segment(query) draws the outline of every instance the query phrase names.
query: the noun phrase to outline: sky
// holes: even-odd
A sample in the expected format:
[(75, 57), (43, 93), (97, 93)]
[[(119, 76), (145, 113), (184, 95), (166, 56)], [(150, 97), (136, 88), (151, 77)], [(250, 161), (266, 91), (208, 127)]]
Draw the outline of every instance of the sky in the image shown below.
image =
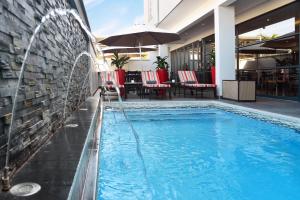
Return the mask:
[(144, 15), (143, 17), (144, 8), (143, 4), (144, 0), (84, 0), (85, 6), (92, 32), (96, 36), (103, 37), (115, 34), (135, 24), (144, 24)]

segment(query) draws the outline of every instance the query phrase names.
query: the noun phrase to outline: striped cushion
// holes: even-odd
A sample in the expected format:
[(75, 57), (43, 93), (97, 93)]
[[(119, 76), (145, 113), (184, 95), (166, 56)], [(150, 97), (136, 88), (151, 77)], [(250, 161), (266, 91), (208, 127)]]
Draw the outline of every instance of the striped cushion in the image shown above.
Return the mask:
[(178, 74), (181, 84), (183, 84), (188, 81), (190, 82), (194, 81), (192, 82), (195, 82), (195, 84), (198, 84), (198, 82), (195, 74), (194, 71), (178, 71)]
[[(178, 75), (180, 80), (181, 85), (189, 87), (200, 88), (213, 88), (217, 86), (214, 84), (203, 84), (198, 82), (194, 71), (178, 71)], [(189, 81), (194, 81), (195, 83), (193, 84), (191, 84), (185, 83)]]
[[(114, 88), (114, 85), (105, 85), (106, 87), (110, 89)], [(124, 85), (118, 85), (119, 88), (124, 88)]]
[[(141, 72), (142, 78), (142, 82), (144, 87), (155, 88), (167, 88), (171, 87), (170, 84), (160, 84), (159, 78), (156, 72), (152, 71), (143, 71)], [(150, 84), (146, 82), (148, 81), (156, 81), (156, 83), (154, 84)]]
[(101, 80), (103, 84), (106, 84), (107, 81), (113, 81), (113, 77), (114, 73), (110, 71), (105, 71), (101, 72)]
[(101, 81), (103, 86), (105, 86), (109, 88), (114, 88), (114, 85), (112, 84), (107, 84), (107, 82), (115, 82), (119, 88), (124, 88), (124, 85), (120, 85), (119, 82), (119, 80), (118, 73), (114, 71), (103, 71), (103, 73), (102, 71), (100, 75), (101, 77)]

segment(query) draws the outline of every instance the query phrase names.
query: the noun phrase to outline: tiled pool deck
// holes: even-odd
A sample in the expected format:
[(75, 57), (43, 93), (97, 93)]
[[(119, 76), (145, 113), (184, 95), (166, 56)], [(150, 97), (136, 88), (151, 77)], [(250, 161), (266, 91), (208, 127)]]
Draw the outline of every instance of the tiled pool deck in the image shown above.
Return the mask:
[(300, 102), (285, 100), (276, 99), (268, 98), (262, 98), (257, 97), (257, 102), (253, 103), (245, 102), (237, 102), (225, 100), (220, 100), (223, 102), (230, 103), (236, 105), (244, 106), (247, 107), (266, 111), (296, 117), (300, 118)]
[[(7, 193), (0, 193), (0, 199), (15, 200), (19, 199), (48, 200), (62, 200), (67, 199), (68, 193), (70, 189), (80, 155), (92, 118), (97, 106), (98, 98), (94, 97), (89, 99), (87, 103), (88, 111), (84, 111), (80, 110), (75, 112), (68, 123), (77, 123), (80, 125), (76, 128), (68, 128), (59, 130), (57, 134), (19, 171), (13, 180), (13, 184), (25, 182), (36, 182), (42, 186), (41, 192), (29, 197), (15, 197)], [(133, 99), (129, 100), (124, 104), (131, 105), (165, 105), (177, 104), (183, 105), (189, 102), (192, 104), (196, 105), (202, 102), (216, 102), (220, 104), (225, 103), (256, 109), (263, 111), (272, 112), (286, 116), (296, 117), (300, 119), (300, 102), (295, 102), (264, 98), (258, 98), (257, 102), (251, 103), (243, 103), (224, 100), (205, 100), (190, 98), (174, 98), (172, 103), (165, 100), (146, 100)]]

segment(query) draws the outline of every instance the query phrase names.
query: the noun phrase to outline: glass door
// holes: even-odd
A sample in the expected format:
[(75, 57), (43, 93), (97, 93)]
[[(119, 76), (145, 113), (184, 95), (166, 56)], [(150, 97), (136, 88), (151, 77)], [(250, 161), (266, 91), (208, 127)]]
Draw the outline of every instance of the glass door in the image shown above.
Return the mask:
[[(238, 61), (237, 65), (238, 67), (238, 76), (240, 80), (252, 80), (256, 81), (257, 93), (258, 95), (265, 96), (290, 99), (298, 100), (300, 95), (299, 88), (299, 15), (299, 10), (300, 6), (299, 1), (256, 18), (237, 26), (238, 36), (237, 55)], [(253, 29), (253, 23), (258, 25), (252, 30), (246, 30), (251, 22)]]

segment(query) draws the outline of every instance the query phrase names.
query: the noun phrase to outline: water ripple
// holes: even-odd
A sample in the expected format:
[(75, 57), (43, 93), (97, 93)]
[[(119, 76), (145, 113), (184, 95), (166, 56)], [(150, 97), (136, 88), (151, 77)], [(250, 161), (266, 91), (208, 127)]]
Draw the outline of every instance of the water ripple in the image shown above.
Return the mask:
[(138, 133), (141, 147), (143, 151), (143, 156), (151, 191), (150, 193), (143, 175), (143, 167), (136, 152), (135, 139), (126, 121), (120, 112), (115, 112), (116, 118), (109, 112), (105, 113), (101, 142), (98, 199), (112, 200), (119, 199), (153, 199), (157, 200), (174, 199), (236, 200), (269, 199), (275, 200), (280, 199), (289, 200), (300, 199), (300, 151), (300, 137), (295, 130), (289, 128), (220, 110), (207, 108), (209, 109), (179, 110), (168, 110), (126, 111), (129, 119)]

